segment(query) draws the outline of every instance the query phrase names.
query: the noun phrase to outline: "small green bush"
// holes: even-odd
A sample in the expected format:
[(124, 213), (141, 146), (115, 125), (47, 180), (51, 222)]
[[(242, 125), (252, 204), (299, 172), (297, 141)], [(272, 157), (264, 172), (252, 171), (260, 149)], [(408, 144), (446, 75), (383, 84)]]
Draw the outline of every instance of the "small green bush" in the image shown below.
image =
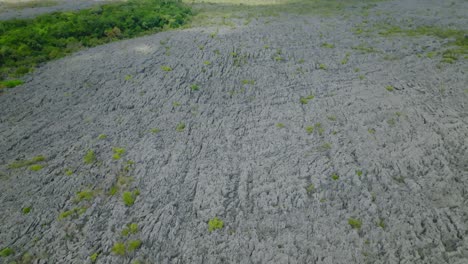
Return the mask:
[(107, 138), (107, 135), (105, 134), (100, 134), (98, 137), (99, 140), (102, 140)]
[(307, 133), (308, 134), (312, 134), (314, 130), (314, 127), (312, 126), (307, 126), (305, 129)]
[(128, 242), (128, 251), (131, 252), (135, 251), (137, 249), (141, 246), (142, 242), (139, 240), (133, 240)]
[(199, 90), (199, 86), (195, 84), (191, 85), (191, 90), (194, 91), (198, 91)]
[(127, 227), (124, 228), (121, 233), (123, 235), (121, 236), (126, 236), (130, 234), (136, 234), (138, 231), (138, 224), (134, 223), (130, 223), (132, 224), (128, 224)]
[(209, 220), (208, 224), (208, 228), (209, 232), (211, 232), (218, 229), (222, 229), (224, 226), (224, 222), (217, 217), (213, 217), (215, 218)]
[(60, 214), (58, 218), (60, 220), (73, 216), (74, 217), (81, 215), (86, 212), (87, 208), (85, 207), (77, 207), (73, 208), (71, 210), (65, 211), (61, 213)]
[(242, 84), (245, 85), (255, 85), (255, 80), (251, 80), (245, 79), (243, 81), (242, 79)]
[(16, 161), (12, 163), (7, 168), (14, 169), (20, 168), (32, 165), (36, 165), (35, 164), (46, 160), (45, 156), (39, 155), (34, 157), (30, 160), (24, 160)]
[(2, 249), (0, 252), (0, 257), (7, 257), (15, 253), (14, 252), (12, 249), (7, 247), (7, 248)]
[[(0, 81), (0, 89), (5, 88), (13, 88), (20, 85), (24, 83), (22, 80), (8, 80), (4, 81)], [(0, 57), (1, 59), (1, 54)], [(0, 51), (1, 53), (1, 49)]]
[(113, 159), (116, 160), (120, 159), (121, 157), (125, 152), (126, 151), (125, 148), (121, 148), (115, 147), (112, 149), (113, 153)]
[(32, 171), (38, 171), (42, 169), (43, 169), (44, 166), (39, 164), (34, 164), (36, 165), (32, 165), (28, 168)]
[(91, 255), (90, 254), (90, 259), (92, 263), (95, 263), (98, 257), (99, 253), (95, 252), (97, 253), (95, 253)]
[(161, 69), (166, 72), (171, 72), (173, 69), (171, 67), (167, 66), (161, 66)]
[(335, 181), (339, 179), (339, 177), (337, 173), (333, 173), (331, 176), (332, 180), (336, 180)]
[(314, 192), (315, 190), (315, 185), (313, 184), (309, 184), (306, 188), (307, 193), (310, 194)]
[(321, 47), (333, 49), (331, 48), (335, 48), (335, 45), (328, 43), (322, 43)]
[(96, 161), (96, 157), (94, 152), (93, 150), (89, 150), (84, 157), (84, 163), (87, 164), (91, 164), (95, 162)]
[(126, 253), (126, 249), (125, 244), (121, 242), (117, 242), (117, 244), (116, 242), (112, 248), (112, 253), (113, 253), (120, 256), (124, 256)]
[(362, 223), (361, 220), (353, 218), (349, 218), (348, 220), (348, 224), (353, 228), (355, 229), (359, 229), (362, 227)]
[(280, 129), (285, 127), (286, 126), (282, 123), (277, 123), (276, 126), (277, 128), (281, 128)]
[(23, 214), (29, 214), (31, 210), (31, 207), (26, 207), (22, 209)]
[(64, 173), (68, 176), (71, 176), (73, 174), (73, 170), (69, 168), (65, 169)]
[(122, 198), (126, 206), (132, 206), (134, 204), (136, 197), (140, 194), (139, 190), (135, 190), (132, 192), (127, 191), (123, 193)]
[(394, 87), (390, 85), (388, 85), (387, 87), (386, 85), (386, 90), (390, 92), (394, 91)]
[(177, 133), (178, 132), (182, 132), (184, 131), (186, 126), (184, 126), (186, 125), (182, 122), (178, 124), (176, 128)]
[(80, 202), (84, 200), (89, 201), (91, 201), (94, 197), (95, 194), (94, 191), (90, 190), (82, 190), (84, 191), (77, 192), (75, 199), (76, 202)]

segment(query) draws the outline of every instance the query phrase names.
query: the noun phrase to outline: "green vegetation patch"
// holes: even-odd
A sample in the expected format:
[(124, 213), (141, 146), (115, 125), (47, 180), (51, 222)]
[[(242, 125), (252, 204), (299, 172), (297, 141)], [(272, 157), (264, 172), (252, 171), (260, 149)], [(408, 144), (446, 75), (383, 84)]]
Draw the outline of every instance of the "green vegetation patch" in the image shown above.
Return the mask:
[(14, 252), (12, 249), (7, 247), (7, 248), (2, 249), (0, 252), (0, 257), (7, 257), (15, 253)]
[[(7, 167), (11, 169), (16, 169), (28, 166), (36, 165), (37, 163), (45, 161), (46, 159), (43, 155), (39, 155), (34, 157), (30, 160), (22, 160), (16, 161), (12, 163)], [(33, 167), (35, 168), (30, 167), (31, 170), (34, 170), (38, 168), (39, 167)], [(42, 168), (43, 167), (39, 168), (42, 169)]]
[(34, 164), (36, 165), (32, 165), (28, 168), (32, 171), (38, 171), (44, 168), (44, 166), (40, 164)]
[(31, 210), (31, 209), (30, 205), (29, 207), (26, 207), (22, 209), (22, 213), (25, 214), (29, 214)]
[(126, 253), (126, 249), (125, 244), (121, 242), (117, 242), (117, 244), (116, 242), (112, 248), (112, 253), (116, 254), (114, 255), (124, 256)]
[(125, 152), (126, 151), (125, 148), (121, 148), (115, 147), (112, 149), (113, 153), (113, 159), (116, 160), (120, 159), (121, 157)]
[(208, 230), (211, 232), (218, 229), (222, 229), (224, 226), (224, 222), (217, 217), (213, 217), (215, 218), (209, 220), (208, 225)]
[[(446, 48), (439, 53), (442, 55), (442, 62), (452, 63), (457, 60), (461, 58), (466, 59), (468, 58), (468, 38), (466, 37), (468, 34), (468, 30), (461, 30), (450, 28), (444, 28), (432, 26), (425, 26), (414, 28), (405, 29), (397, 26), (393, 26), (389, 27), (386, 27), (378, 33), (383, 36), (400, 35), (405, 35), (411, 37), (426, 36), (430, 36), (435, 37), (441, 39), (445, 39), (449, 40), (446, 45)], [(431, 51), (428, 55), (429, 59), (430, 58), (434, 57), (435, 53)]]
[[(0, 89), (7, 88), (13, 88), (20, 85), (24, 83), (22, 80), (8, 80), (4, 81), (0, 81)], [(1, 52), (1, 47), (0, 50)]]
[(88, 207), (76, 207), (74, 208), (70, 209), (72, 210), (65, 211), (61, 213), (60, 214), (58, 218), (60, 220), (70, 217), (76, 217), (80, 215), (81, 215), (86, 212), (87, 208)]
[(180, 123), (176, 126), (176, 131), (178, 132), (182, 132), (184, 131), (186, 126), (185, 123), (182, 122)]
[(94, 152), (93, 150), (89, 150), (84, 157), (83, 160), (85, 164), (91, 164), (95, 162), (96, 161), (96, 157)]
[(90, 201), (94, 198), (95, 194), (95, 192), (87, 189), (88, 190), (83, 190), (79, 192), (77, 192), (75, 199), (76, 202), (80, 202), (84, 200), (89, 201)]
[(132, 224), (128, 224), (127, 227), (124, 228), (121, 233), (123, 237), (124, 236), (127, 236), (131, 234), (136, 234), (138, 232), (139, 228), (138, 229), (138, 224), (134, 223), (130, 223)]
[(92, 263), (95, 263), (99, 255), (99, 253), (95, 252), (97, 253), (95, 253), (91, 255), (90, 254), (90, 259)]
[(134, 204), (136, 197), (140, 194), (139, 190), (134, 190), (133, 192), (127, 191), (123, 193), (122, 197), (123, 201), (126, 206), (132, 206)]
[(362, 226), (362, 221), (358, 219), (353, 218), (349, 218), (348, 220), (348, 224), (354, 229), (360, 229)]
[(33, 67), (43, 62), (62, 57), (84, 47), (91, 47), (115, 40), (133, 37), (162, 30), (168, 28), (176, 28), (186, 23), (191, 14), (191, 9), (178, 1), (164, 0), (130, 0), (77, 11), (57, 12), (43, 15), (30, 19), (17, 19), (5, 21), (0, 21), (0, 80), (8, 76), (17, 76), (27, 73)]
[(137, 249), (141, 246), (142, 242), (139, 240), (132, 240), (128, 242), (128, 251), (131, 252), (135, 251)]

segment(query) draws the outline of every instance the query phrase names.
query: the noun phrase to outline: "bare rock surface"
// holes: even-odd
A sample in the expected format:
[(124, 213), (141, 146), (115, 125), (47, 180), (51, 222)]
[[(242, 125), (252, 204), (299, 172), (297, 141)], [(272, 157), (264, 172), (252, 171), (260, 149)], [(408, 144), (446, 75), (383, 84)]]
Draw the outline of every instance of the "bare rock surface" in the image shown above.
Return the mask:
[[(365, 20), (369, 23), (394, 23), (404, 26), (410, 17), (415, 25), (466, 26), (466, 1), (434, 1), (400, 0), (380, 3), (371, 8), (368, 17), (352, 16), (313, 17), (284, 14), (280, 17), (255, 19), (247, 25), (241, 23), (235, 28), (198, 28), (167, 32), (92, 48), (42, 66), (24, 84), (0, 96), (1, 113), (0, 118), (0, 248), (9, 247), (16, 252), (3, 263), (19, 259), (27, 252), (38, 263), (91, 263), (89, 256), (98, 252), (97, 263), (201, 263), (468, 263), (468, 100), (466, 58), (447, 65), (438, 59), (417, 55), (444, 46), (444, 40), (431, 37), (382, 36), (375, 32), (355, 35), (355, 26)], [(13, 169), (8, 167), (16, 160), (29, 160), (38, 155), (46, 157), (41, 170), (33, 171), (28, 167)], [(132, 240), (141, 240), (140, 247), (121, 256), (111, 252), (118, 241), (127, 245)], [(216, 217), (223, 221), (223, 228), (209, 231), (208, 222)], [(136, 198), (132, 206), (125, 206), (122, 197), (127, 190)], [(121, 232), (131, 223), (138, 224), (138, 232), (125, 235)], [(79, 199), (76, 192), (92, 190), (92, 198)], [(97, 160), (85, 165), (84, 158), (91, 149)], [(116, 147), (126, 150), (116, 157)], [(357, 46), (373, 47), (373, 51), (362, 49)], [(21, 209), (31, 207), (26, 215)]]

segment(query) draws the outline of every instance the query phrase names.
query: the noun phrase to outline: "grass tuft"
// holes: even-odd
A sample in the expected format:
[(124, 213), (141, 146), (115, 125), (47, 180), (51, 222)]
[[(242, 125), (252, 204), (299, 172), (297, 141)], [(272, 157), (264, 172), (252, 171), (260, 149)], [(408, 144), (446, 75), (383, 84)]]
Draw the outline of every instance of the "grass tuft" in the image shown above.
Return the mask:
[[(13, 88), (20, 85), (24, 83), (22, 80), (8, 80), (4, 81), (0, 81), (0, 89), (5, 88)], [(1, 59), (1, 54), (0, 57)], [(1, 49), (0, 51), (1, 53)]]
[(12, 249), (7, 247), (7, 248), (2, 249), (0, 252), (0, 257), (7, 257), (15, 253), (14, 252)]
[(89, 150), (84, 157), (83, 160), (85, 164), (91, 164), (95, 162), (96, 161), (96, 157), (94, 152), (93, 150)]
[(183, 132), (185, 129), (186, 125), (182, 122), (180, 123), (176, 126), (176, 131), (179, 132)]
[(208, 228), (209, 232), (211, 232), (215, 230), (222, 229), (224, 226), (224, 222), (217, 217), (213, 217), (215, 218), (209, 220), (208, 224)]
[(133, 240), (128, 242), (128, 251), (131, 252), (135, 251), (137, 249), (141, 246), (142, 242), (139, 240)]
[(121, 242), (117, 242), (117, 244), (116, 242), (112, 248), (112, 253), (116, 254), (114, 255), (124, 256), (126, 253), (126, 249), (125, 244)]
[(362, 223), (361, 220), (353, 218), (349, 218), (348, 220), (348, 224), (354, 229), (359, 229), (362, 227)]

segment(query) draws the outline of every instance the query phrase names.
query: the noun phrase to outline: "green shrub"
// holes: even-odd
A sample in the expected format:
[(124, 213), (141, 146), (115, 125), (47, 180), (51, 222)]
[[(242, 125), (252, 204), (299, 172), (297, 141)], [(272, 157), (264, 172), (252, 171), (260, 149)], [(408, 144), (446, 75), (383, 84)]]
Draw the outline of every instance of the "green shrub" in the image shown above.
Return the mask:
[(198, 91), (199, 90), (199, 86), (195, 84), (191, 85), (191, 90), (194, 91)]
[(8, 168), (13, 169), (15, 169), (33, 165), (35, 165), (35, 164), (46, 160), (45, 156), (39, 155), (35, 157), (34, 157), (30, 160), (24, 160), (16, 161), (12, 163), (8, 166)]
[(331, 49), (335, 47), (333, 44), (327, 43), (322, 43), (321, 47), (328, 48), (330, 48)]
[(34, 164), (36, 165), (32, 165), (28, 168), (32, 171), (37, 171), (41, 170), (44, 166), (39, 164)]
[(348, 220), (348, 224), (353, 228), (356, 229), (360, 229), (362, 225), (362, 222), (358, 219), (353, 218), (349, 218)]
[(161, 66), (161, 69), (166, 72), (171, 72), (172, 70), (172, 68), (168, 66)]
[(91, 164), (95, 162), (96, 161), (96, 157), (94, 152), (93, 150), (89, 150), (84, 157), (84, 163), (87, 164)]
[(116, 160), (120, 159), (121, 157), (125, 152), (126, 151), (125, 148), (121, 148), (115, 147), (111, 150), (113, 150), (113, 159)]
[(386, 90), (390, 92), (394, 91), (394, 87), (390, 85), (388, 85), (387, 87), (386, 85)]
[(84, 47), (91, 47), (119, 39), (128, 38), (169, 28), (176, 28), (184, 24), (191, 14), (190, 8), (184, 5), (179, 1), (155, 0), (131, 0), (117, 3), (107, 4), (98, 7), (76, 11), (57, 12), (41, 15), (31, 19), (17, 19), (5, 21), (0, 21), (0, 77), (10, 74), (22, 74), (27, 72), (26, 70), (40, 63), (53, 59), (59, 58)]
[(122, 198), (126, 206), (132, 206), (134, 204), (136, 197), (140, 194), (139, 190), (135, 190), (132, 192), (127, 191), (123, 193)]
[(100, 134), (98, 137), (98, 139), (102, 140), (107, 138), (107, 135), (105, 134)]
[(133, 240), (128, 242), (128, 251), (131, 252), (135, 251), (137, 249), (141, 246), (142, 242), (139, 240)]
[(0, 252), (0, 257), (7, 257), (15, 253), (14, 252), (12, 249), (7, 247), (7, 248), (2, 249)]
[[(5, 81), (0, 81), (0, 89), (5, 88), (13, 88), (20, 85), (24, 83), (23, 81), (19, 80), (7, 80)], [(1, 53), (1, 49), (0, 51)]]
[(136, 234), (138, 231), (138, 224), (134, 223), (130, 223), (132, 224), (128, 224), (127, 227), (124, 228), (121, 233), (124, 236), (126, 236), (130, 234)]
[(209, 220), (208, 225), (208, 230), (211, 232), (218, 229), (222, 229), (224, 225), (224, 222), (217, 217), (213, 217), (215, 218)]
[(333, 173), (331, 176), (332, 180), (336, 180), (335, 181), (339, 179), (339, 175), (338, 177), (337, 173)]
[(307, 133), (308, 134), (312, 134), (314, 130), (314, 127), (312, 126), (307, 126), (305, 129)]
[(251, 80), (245, 79), (246, 80), (242, 80), (242, 84), (245, 85), (255, 85), (255, 80)]
[(91, 255), (90, 254), (90, 259), (92, 263), (95, 263), (99, 254), (97, 252), (95, 253)]
[(182, 122), (178, 124), (176, 128), (177, 133), (178, 132), (180, 132), (184, 131), (186, 126), (184, 126), (186, 125)]
[(276, 126), (277, 128), (281, 128), (280, 129), (285, 127), (286, 126), (282, 123), (277, 123)]
[(113, 253), (117, 255), (124, 256), (126, 253), (126, 249), (125, 244), (121, 242), (117, 242), (117, 244), (116, 242), (112, 248), (112, 253)]
[(60, 214), (58, 218), (60, 220), (73, 216), (74, 217), (81, 215), (86, 212), (87, 208), (85, 207), (77, 207), (73, 208), (71, 210), (65, 211), (61, 213)]
[(29, 214), (31, 210), (31, 207), (26, 207), (22, 209), (23, 214)]
[(95, 194), (94, 191), (90, 190), (82, 190), (84, 191), (77, 192), (75, 199), (76, 202), (80, 202), (84, 200), (89, 201), (91, 201), (94, 197)]

